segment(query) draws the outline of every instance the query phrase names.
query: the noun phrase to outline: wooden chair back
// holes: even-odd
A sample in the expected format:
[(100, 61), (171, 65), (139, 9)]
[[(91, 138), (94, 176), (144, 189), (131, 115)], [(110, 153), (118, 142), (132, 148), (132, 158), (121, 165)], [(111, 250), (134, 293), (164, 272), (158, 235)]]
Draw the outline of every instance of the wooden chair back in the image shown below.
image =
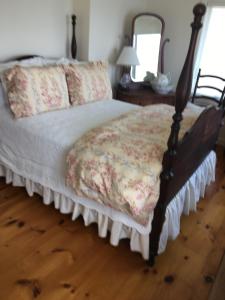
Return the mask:
[[(217, 104), (218, 104), (218, 106), (222, 105), (225, 97), (225, 78), (220, 77), (215, 75), (210, 75), (204, 74), (203, 76), (201, 69), (199, 69), (199, 70), (195, 86), (194, 91), (192, 97), (192, 103), (194, 103), (199, 99), (203, 99), (203, 104), (204, 106), (204, 100), (209, 100)], [(219, 97), (208, 95), (207, 94), (203, 92), (202, 94), (197, 92), (202, 89), (213, 90), (217, 92)], [(201, 84), (201, 79), (214, 79), (218, 84), (218, 86), (210, 85), (206, 84)], [(223, 88), (222, 89), (218, 87), (219, 86), (219, 82), (223, 84)], [(207, 104), (207, 102), (205, 102), (206, 106)]]

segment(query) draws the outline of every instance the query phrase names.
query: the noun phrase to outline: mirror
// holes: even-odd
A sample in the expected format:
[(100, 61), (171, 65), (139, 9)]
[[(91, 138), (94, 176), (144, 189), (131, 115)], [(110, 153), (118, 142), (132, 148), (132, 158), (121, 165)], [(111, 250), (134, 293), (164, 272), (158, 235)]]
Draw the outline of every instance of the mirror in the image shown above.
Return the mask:
[(133, 20), (132, 29), (132, 34), (133, 46), (136, 50), (140, 63), (140, 65), (131, 67), (131, 77), (133, 81), (138, 82), (143, 81), (147, 71), (149, 71), (157, 75), (157, 71), (163, 73), (163, 50), (165, 43), (169, 40), (163, 41), (163, 36), (164, 32), (165, 24), (164, 20), (159, 16), (155, 14), (151, 13), (141, 13), (136, 16)]

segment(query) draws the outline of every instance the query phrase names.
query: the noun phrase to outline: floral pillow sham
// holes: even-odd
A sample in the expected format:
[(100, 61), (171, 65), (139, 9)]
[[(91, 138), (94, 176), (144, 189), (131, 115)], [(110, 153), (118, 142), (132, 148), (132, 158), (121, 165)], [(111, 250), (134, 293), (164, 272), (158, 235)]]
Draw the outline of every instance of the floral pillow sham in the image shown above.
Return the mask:
[(102, 100), (112, 99), (112, 90), (110, 81), (108, 73), (108, 64), (101, 61), (93, 62), (79, 64), (71, 64), (67, 66), (64, 66), (68, 88), (69, 95), (71, 104), (74, 105), (80, 105), (91, 102)]
[(4, 73), (4, 81), (6, 88), (9, 104), (12, 111), (15, 117), (18, 118), (26, 117), (49, 111), (66, 108), (70, 106), (67, 86), (65, 72), (62, 66), (28, 67), (16, 66)]

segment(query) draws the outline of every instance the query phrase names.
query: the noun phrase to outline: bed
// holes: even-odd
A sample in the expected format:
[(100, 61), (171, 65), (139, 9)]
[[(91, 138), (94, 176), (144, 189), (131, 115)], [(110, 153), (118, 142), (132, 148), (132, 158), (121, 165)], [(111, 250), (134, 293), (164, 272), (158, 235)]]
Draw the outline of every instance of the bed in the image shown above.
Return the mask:
[[(216, 142), (224, 111), (224, 103), (218, 108), (213, 107), (207, 109), (202, 113), (190, 130), (180, 141), (178, 138), (182, 114), (186, 106), (190, 93), (192, 78), (192, 68), (195, 48), (198, 32), (202, 26), (201, 19), (205, 12), (205, 5), (199, 4), (194, 9), (195, 19), (192, 25), (192, 36), (189, 50), (183, 70), (177, 87), (175, 113), (168, 143), (168, 149), (164, 154), (163, 158), (159, 199), (153, 213), (150, 214), (148, 224), (144, 226), (137, 222), (130, 216), (107, 206), (98, 203), (90, 199), (76, 196), (71, 188), (65, 185), (65, 176), (66, 172), (65, 165), (66, 156), (74, 141), (90, 129), (130, 111), (137, 109), (137, 106), (114, 100), (108, 100), (48, 113), (15, 121), (12, 116), (0, 89), (0, 176), (6, 177), (6, 182), (18, 186), (24, 186), (31, 197), (35, 192), (42, 196), (44, 204), (48, 205), (54, 203), (55, 208), (59, 209), (61, 213), (71, 213), (73, 221), (82, 214), (85, 225), (97, 222), (99, 236), (106, 237), (109, 230), (111, 235), (110, 241), (112, 245), (117, 246), (121, 238), (130, 238), (130, 250), (139, 252), (152, 266), (156, 256), (165, 250), (168, 239), (175, 239), (180, 232), (180, 218), (182, 213), (188, 214), (192, 210), (196, 210), (196, 205), (209, 183), (214, 180), (216, 158), (213, 149)], [(214, 124), (213, 129), (209, 124)]]

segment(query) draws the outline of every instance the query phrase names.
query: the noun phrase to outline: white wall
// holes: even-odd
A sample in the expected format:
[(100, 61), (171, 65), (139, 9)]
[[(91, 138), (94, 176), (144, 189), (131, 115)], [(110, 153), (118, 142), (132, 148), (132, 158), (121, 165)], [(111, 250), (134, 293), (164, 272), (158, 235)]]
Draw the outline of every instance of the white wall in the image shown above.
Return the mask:
[[(115, 68), (115, 63), (118, 56), (124, 43), (124, 36), (127, 34), (131, 35), (131, 26), (133, 17), (138, 13), (147, 11), (157, 13), (165, 19), (166, 24), (165, 37), (169, 37), (171, 41), (165, 48), (165, 71), (171, 73), (172, 80), (176, 85), (187, 52), (187, 48), (189, 43), (191, 31), (190, 24), (193, 19), (192, 9), (197, 0), (138, 0), (83, 0), (74, 0), (75, 5), (74, 10), (78, 16), (78, 24), (77, 31), (78, 47), (80, 47), (78, 58), (93, 60), (104, 59), (109, 61)], [(111, 78), (113, 82), (118, 81), (118, 75), (114, 71), (120, 69), (117, 67), (111, 74)]]
[(102, 0), (91, 0), (90, 38), (89, 51), (90, 59), (102, 59), (107, 58), (111, 63), (115, 63), (121, 49), (121, 46), (124, 42), (124, 34), (131, 34), (131, 24), (133, 16), (141, 11), (145, 11), (147, 7), (148, 0), (116, 0), (112, 1)]
[(72, 0), (0, 0), (0, 35), (1, 39), (0, 60), (3, 60), (12, 56), (24, 54), (39, 54), (54, 57), (64, 56), (68, 54), (68, 50), (69, 42), (68, 38), (70, 22), (69, 17), (72, 11)]
[(89, 58), (89, 46), (90, 26), (90, 7), (91, 3), (89, 2), (92, 0), (73, 0), (73, 10), (75, 13), (77, 17), (76, 35), (78, 51), (77, 54), (77, 58), (80, 60), (88, 60)]
[(164, 0), (160, 0), (154, 1), (152, 0), (148, 7), (149, 11), (157, 13), (163, 17), (165, 21), (165, 38), (170, 38), (170, 43), (166, 45), (165, 50), (165, 73), (170, 72), (172, 79), (173, 83), (176, 84), (183, 66), (184, 62), (186, 56), (191, 34), (191, 29), (190, 25), (193, 20), (193, 15), (192, 11), (194, 6), (199, 0), (169, 0), (171, 1)]
[(109, 61), (110, 65), (110, 70), (111, 80), (114, 84), (118, 79), (119, 68), (114, 66), (120, 53), (122, 46), (125, 42), (124, 38), (125, 34), (131, 34), (131, 23), (134, 15), (142, 11), (146, 11), (148, 0), (116, 0), (112, 1), (108, 0), (74, 0), (74, 11), (78, 18), (77, 25), (78, 58), (82, 60), (100, 60), (100, 59)]

